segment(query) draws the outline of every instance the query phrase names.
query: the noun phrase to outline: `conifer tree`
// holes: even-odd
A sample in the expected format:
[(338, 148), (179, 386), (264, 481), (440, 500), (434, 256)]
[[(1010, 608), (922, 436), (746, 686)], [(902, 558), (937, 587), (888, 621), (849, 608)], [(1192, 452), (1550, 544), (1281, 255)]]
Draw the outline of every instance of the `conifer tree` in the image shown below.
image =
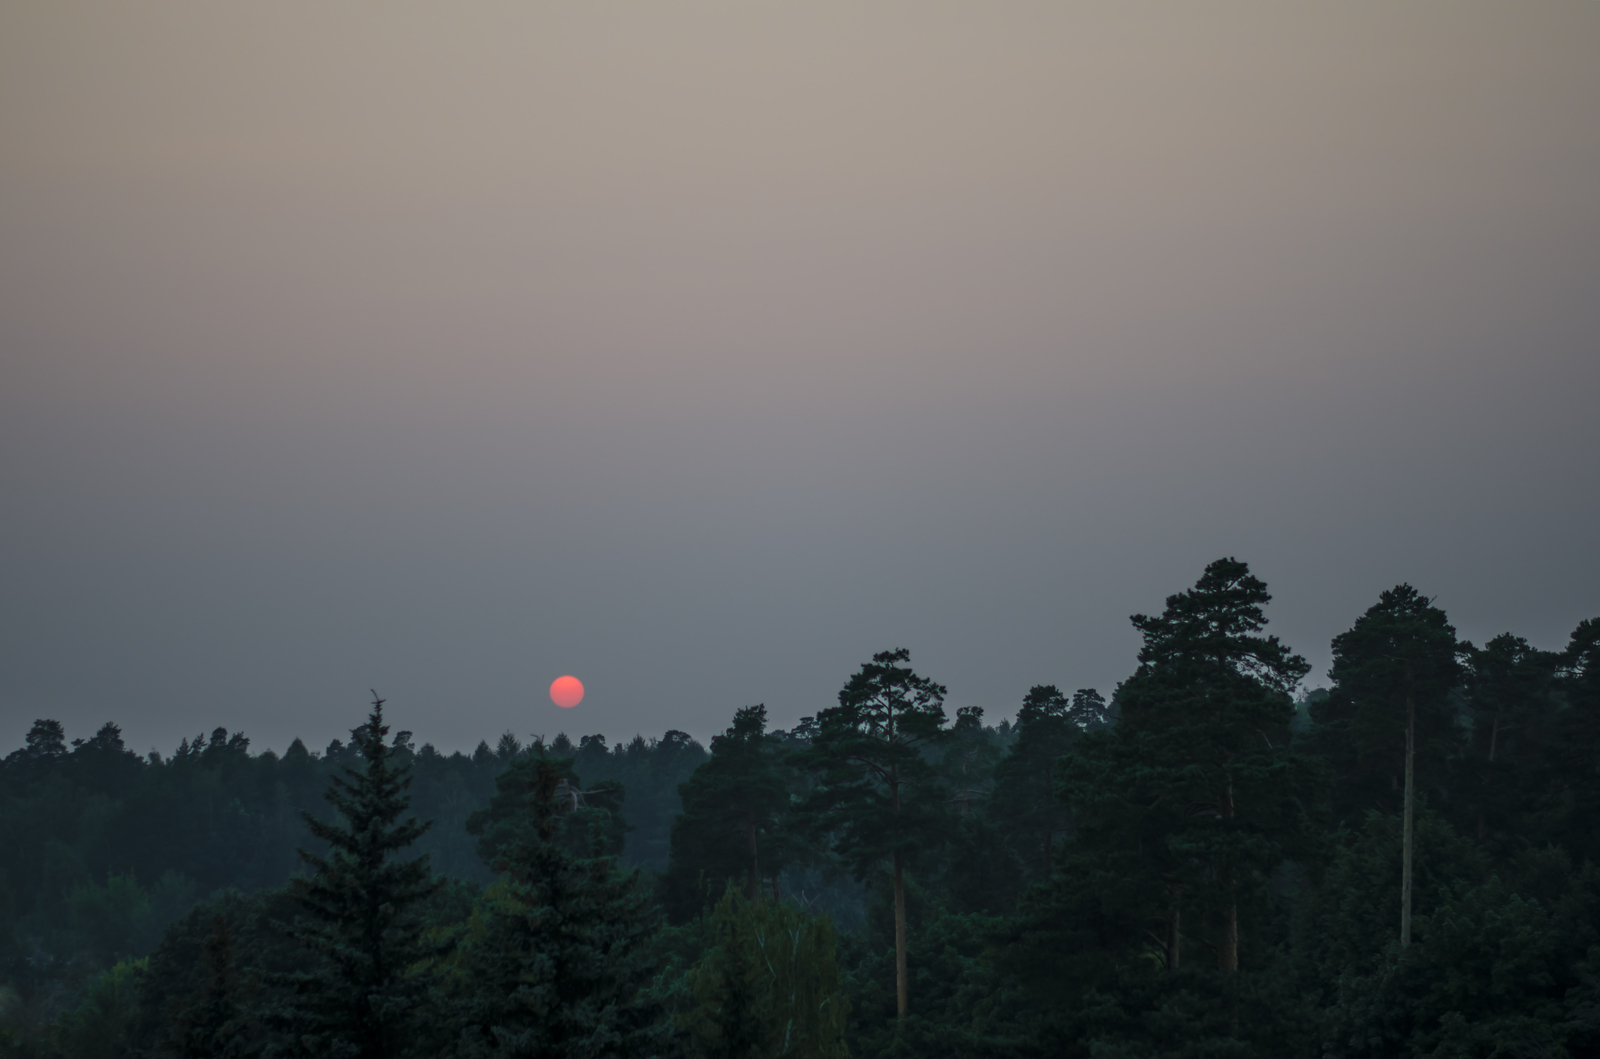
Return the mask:
[(648, 992), (653, 969), (646, 947), (657, 926), (637, 871), (624, 873), (597, 847), (589, 857), (575, 855), (560, 838), (563, 813), (572, 809), (557, 796), (563, 772), (536, 741), (526, 768), (518, 773), (522, 788), (502, 787), (503, 795), (519, 794), (529, 827), (517, 831), (491, 866), (504, 874), (486, 893), (471, 944), (463, 952), (464, 978), (468, 991), (460, 1007), (461, 1032), (454, 1049), (459, 1056), (538, 1057), (542, 1059), (629, 1059), (662, 1054), (671, 1043), (661, 1006)]
[(995, 767), (1002, 755), (993, 738), (993, 731), (983, 725), (983, 707), (970, 706), (958, 708), (955, 723), (942, 741), (939, 769), (942, 781), (949, 790), (948, 801), (958, 820), (967, 820), (978, 816), (992, 792)]
[(944, 687), (915, 673), (907, 664), (910, 652), (903, 648), (876, 654), (853, 675), (839, 694), (839, 705), (820, 712), (812, 744), (797, 760), (819, 773), (817, 786), (805, 809), (817, 833), (830, 836), (835, 850), (850, 862), (858, 879), (865, 879), (887, 859), (892, 870), (896, 965), (896, 1010), (900, 1021), (908, 1015), (905, 872), (937, 837), (944, 812), (936, 772), (922, 751), (945, 735)]
[(1536, 795), (1529, 785), (1549, 767), (1558, 699), (1553, 694), (1560, 654), (1535, 649), (1524, 639), (1506, 632), (1490, 640), (1482, 650), (1469, 650), (1465, 672), (1467, 700), (1473, 723), (1471, 742), (1462, 767), (1470, 783), (1463, 800), (1478, 841), (1489, 839), (1491, 831), (1504, 838), (1516, 829), (1514, 820)]
[(599, 783), (585, 790), (569, 756), (551, 756), (538, 741), (530, 753), (518, 757), (495, 778), (495, 792), (487, 806), (472, 813), (464, 824), (468, 833), (479, 837), (475, 848), (484, 864), (492, 866), (519, 844), (534, 840), (536, 824), (527, 807), (528, 792), (544, 769), (554, 769), (557, 776), (557, 797), (564, 800), (555, 839), (577, 856), (586, 857), (598, 851), (611, 857), (622, 853), (629, 827), (623, 814), (624, 788), (614, 781)]
[(1204, 848), (1222, 922), (1216, 946), (1219, 968), (1227, 973), (1238, 970), (1239, 918), (1237, 890), (1243, 870), (1270, 868), (1270, 845), (1260, 842), (1262, 829), (1274, 830), (1278, 800), (1272, 788), (1282, 783), (1282, 758), (1293, 713), (1291, 693), (1311, 667), (1274, 637), (1256, 635), (1266, 624), (1263, 608), (1272, 597), (1244, 563), (1230, 558), (1210, 563), (1193, 589), (1168, 599), (1160, 616), (1134, 615), (1132, 622), (1144, 636), (1137, 673), (1119, 689), (1120, 726), (1148, 740), (1153, 757), (1201, 811), (1196, 819), (1214, 822), (1197, 848)]
[(766, 734), (766, 710), (763, 704), (737, 709), (731, 728), (711, 740), (711, 758), (679, 786), (683, 809), (671, 827), (671, 856), (666, 881), (669, 902), (679, 916), (696, 914), (706, 905), (703, 889), (722, 886), (729, 878), (742, 878), (747, 899), (755, 899), (764, 878), (771, 877), (775, 883), (791, 854), (785, 831), (790, 798), (790, 777), (775, 742)]
[(1600, 830), (1594, 823), (1600, 816), (1600, 735), (1600, 618), (1584, 620), (1575, 628), (1561, 659), (1559, 690), (1566, 703), (1556, 721), (1554, 767), (1547, 799), (1551, 804), (1563, 807), (1563, 839), (1576, 856), (1600, 862)]
[[(1419, 749), (1429, 761), (1441, 764), (1456, 750), (1460, 740), (1450, 696), (1462, 680), (1458, 657), (1470, 647), (1459, 644), (1444, 612), (1409, 584), (1381, 592), (1379, 601), (1333, 641), (1330, 696), (1313, 711), (1320, 728), (1317, 739), (1349, 779), (1365, 782), (1368, 799), (1375, 795), (1390, 807), (1403, 778), (1400, 806), (1403, 820), (1400, 943), (1409, 946), (1412, 932), (1412, 894), (1416, 772)], [(1379, 791), (1373, 792), (1373, 779), (1381, 782)], [(1380, 789), (1387, 779), (1387, 798)]]
[(1087, 688), (1075, 691), (1066, 713), (1067, 719), (1083, 731), (1095, 731), (1114, 723), (1114, 711), (1097, 689)]
[(285, 977), (292, 994), (287, 1007), (275, 1017), (309, 1054), (381, 1059), (417, 1052), (430, 1006), (428, 963), (443, 953), (443, 946), (425, 940), (419, 906), (443, 884), (430, 876), (427, 856), (400, 860), (397, 855), (421, 836), (429, 826), (403, 815), (409, 806), (407, 769), (394, 764), (395, 748), (385, 744), (384, 701), (376, 695), (366, 723), (352, 730), (352, 744), (364, 765), (332, 778), (325, 796), (343, 820), (329, 823), (303, 813), (309, 831), (331, 847), (326, 857), (300, 851), (313, 875), (291, 880), (291, 894), (305, 915), (296, 919), (292, 932), (315, 956), (317, 968)]
[(1077, 844), (1107, 871), (1123, 878), (1117, 887), (1125, 900), (1147, 904), (1167, 969), (1179, 969), (1184, 937), (1192, 932), (1183, 910), (1188, 903), (1210, 921), (1205, 936), (1221, 971), (1230, 976), (1239, 969), (1240, 899), (1247, 887), (1259, 892), (1267, 875), (1295, 841), (1303, 823), (1295, 798), (1301, 775), (1287, 749), (1293, 706), (1290, 693), (1310, 668), (1274, 636), (1260, 636), (1270, 595), (1245, 564), (1229, 557), (1210, 564), (1193, 589), (1167, 598), (1163, 614), (1131, 618), (1144, 637), (1137, 672), (1120, 686), (1114, 700), (1120, 713), (1116, 726), (1084, 737), (1066, 761), (1065, 786), (1082, 830)]
[(1015, 742), (996, 768), (996, 785), (991, 805), (999, 828), (1022, 858), (1023, 864), (1043, 880), (1050, 875), (1055, 847), (1066, 835), (1070, 820), (1066, 804), (1058, 797), (1059, 758), (1069, 750), (1078, 734), (1067, 698), (1053, 685), (1034, 686), (1025, 697), (1017, 718)]

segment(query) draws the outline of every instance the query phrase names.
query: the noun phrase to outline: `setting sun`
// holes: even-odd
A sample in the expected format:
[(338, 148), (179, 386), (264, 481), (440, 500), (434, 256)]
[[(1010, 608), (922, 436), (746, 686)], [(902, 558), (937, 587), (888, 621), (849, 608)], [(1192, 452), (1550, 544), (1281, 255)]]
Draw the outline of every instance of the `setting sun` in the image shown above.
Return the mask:
[(564, 709), (572, 708), (579, 704), (584, 696), (584, 686), (578, 678), (570, 675), (564, 675), (557, 678), (550, 686), (549, 692), (551, 700), (558, 706)]

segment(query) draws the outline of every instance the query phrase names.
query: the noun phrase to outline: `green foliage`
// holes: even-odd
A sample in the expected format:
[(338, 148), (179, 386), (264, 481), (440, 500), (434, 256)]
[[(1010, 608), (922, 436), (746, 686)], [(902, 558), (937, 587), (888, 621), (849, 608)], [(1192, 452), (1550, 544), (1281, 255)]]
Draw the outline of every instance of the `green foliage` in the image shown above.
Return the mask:
[(730, 886), (710, 917), (712, 947), (689, 972), (688, 984), (697, 1005), (679, 1019), (694, 1041), (695, 1053), (708, 1059), (844, 1059), (849, 1055), (844, 1039), (850, 1005), (842, 993), (832, 925), (826, 918), (806, 916), (790, 903), (760, 899), (751, 900)]
[[(1300, 957), (1314, 964), (1313, 978), (1330, 985), (1346, 975), (1369, 973), (1383, 961), (1397, 935), (1399, 908), (1397, 898), (1401, 881), (1401, 824), (1398, 817), (1369, 811), (1360, 830), (1334, 835), (1332, 857), (1317, 889), (1307, 905), (1307, 929), (1300, 945)], [(1489, 868), (1481, 847), (1460, 835), (1448, 822), (1424, 807), (1417, 815), (1414, 908), (1419, 920), (1418, 937), (1426, 937), (1425, 919), (1448, 900), (1452, 888), (1462, 884), (1477, 885), (1485, 879)]]
[(1342, 978), (1338, 1000), (1330, 1010), (1325, 1054), (1331, 1059), (1423, 1055), (1463, 1059), (1494, 1056), (1553, 1056), (1591, 1054), (1594, 1043), (1594, 916), (1600, 909), (1584, 880), (1575, 880), (1583, 891), (1553, 913), (1540, 902), (1523, 896), (1497, 877), (1480, 885), (1465, 887), (1443, 900), (1419, 928), (1424, 941), (1405, 950), (1391, 944), (1379, 965), (1369, 972)]
[(62, 1018), (56, 1027), (61, 1054), (76, 1059), (114, 1059), (127, 1055), (130, 1032), (137, 1016), (137, 997), (140, 981), (145, 969), (145, 961), (123, 961), (98, 976), (90, 985), (82, 1001)]

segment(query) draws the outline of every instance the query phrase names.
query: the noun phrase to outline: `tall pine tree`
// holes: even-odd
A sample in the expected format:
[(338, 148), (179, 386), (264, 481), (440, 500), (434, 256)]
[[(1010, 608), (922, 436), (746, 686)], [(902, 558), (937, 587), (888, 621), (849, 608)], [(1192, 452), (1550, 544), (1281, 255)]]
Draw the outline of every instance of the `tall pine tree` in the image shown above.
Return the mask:
[(1310, 667), (1275, 637), (1260, 635), (1270, 594), (1244, 563), (1230, 558), (1210, 563), (1193, 589), (1167, 598), (1163, 614), (1131, 618), (1144, 637), (1137, 672), (1120, 686), (1114, 700), (1120, 713), (1115, 727), (1086, 735), (1064, 762), (1064, 788), (1073, 807), (1079, 857), (1101, 877), (1120, 879), (1108, 897), (1142, 922), (1168, 970), (1182, 966), (1185, 938), (1196, 938), (1215, 953), (1217, 969), (1232, 977), (1240, 967), (1241, 904), (1264, 893), (1267, 878), (1304, 829), (1297, 799), (1304, 774), (1287, 750), (1293, 691)]
[(1026, 695), (1017, 718), (1015, 742), (996, 768), (996, 784), (991, 804), (997, 828), (1006, 835), (1028, 874), (1041, 881), (1050, 876), (1056, 848), (1067, 834), (1070, 820), (1067, 805), (1058, 797), (1059, 758), (1070, 749), (1079, 732), (1066, 697), (1053, 685), (1034, 686)]
[(671, 829), (671, 857), (665, 882), (669, 903), (676, 917), (685, 918), (701, 911), (731, 877), (742, 880), (747, 899), (754, 900), (764, 878), (777, 880), (791, 854), (785, 830), (790, 798), (790, 775), (774, 740), (766, 732), (766, 711), (763, 704), (737, 709), (731, 728), (711, 740), (711, 758), (678, 787), (683, 807)]
[(1468, 647), (1459, 643), (1445, 613), (1409, 584), (1390, 589), (1346, 631), (1333, 639), (1330, 696), (1312, 710), (1318, 727), (1313, 740), (1333, 761), (1346, 805), (1400, 809), (1403, 818), (1400, 941), (1403, 948), (1411, 942), (1414, 823), (1419, 758), (1438, 773), (1462, 742), (1451, 697), (1463, 677), (1458, 658)]
[(937, 838), (944, 813), (942, 792), (924, 750), (945, 735), (944, 687), (911, 670), (908, 649), (877, 653), (840, 690), (838, 706), (820, 712), (812, 745), (798, 759), (818, 774), (817, 786), (805, 809), (817, 831), (830, 837), (835, 850), (850, 862), (858, 878), (865, 879), (887, 860), (892, 873), (896, 966), (896, 1008), (901, 1021), (908, 1013), (905, 873)]

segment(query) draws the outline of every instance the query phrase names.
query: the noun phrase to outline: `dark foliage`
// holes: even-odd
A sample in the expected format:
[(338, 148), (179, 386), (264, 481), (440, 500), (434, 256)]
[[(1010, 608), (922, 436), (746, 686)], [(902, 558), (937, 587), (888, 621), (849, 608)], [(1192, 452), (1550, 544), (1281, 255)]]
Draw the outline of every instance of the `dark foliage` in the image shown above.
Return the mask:
[[(987, 724), (976, 706), (945, 716), (943, 687), (911, 670), (907, 651), (880, 653), (847, 680), (835, 707), (774, 732), (762, 707), (742, 707), (707, 752), (681, 731), (611, 746), (600, 736), (522, 743), (510, 733), (453, 756), (386, 734), (380, 712), (322, 752), (252, 753), (245, 736), (220, 730), (185, 741), (172, 756), (132, 754), (115, 724), (80, 739), (41, 719), (0, 767), (0, 1057), (387, 1055), (961, 1057), (1567, 1057), (1600, 1057), (1600, 618), (1581, 623), (1558, 652), (1505, 633), (1478, 647), (1460, 642), (1442, 609), (1407, 584), (1387, 591), (1333, 643), (1332, 687), (1304, 690), (1304, 661), (1265, 630), (1268, 591), (1241, 561), (1221, 559), (1156, 614), (1132, 619), (1144, 640), (1134, 671), (1111, 696), (1033, 685), (1013, 723)], [(1400, 927), (1406, 862), (1411, 864), (1410, 937)]]

